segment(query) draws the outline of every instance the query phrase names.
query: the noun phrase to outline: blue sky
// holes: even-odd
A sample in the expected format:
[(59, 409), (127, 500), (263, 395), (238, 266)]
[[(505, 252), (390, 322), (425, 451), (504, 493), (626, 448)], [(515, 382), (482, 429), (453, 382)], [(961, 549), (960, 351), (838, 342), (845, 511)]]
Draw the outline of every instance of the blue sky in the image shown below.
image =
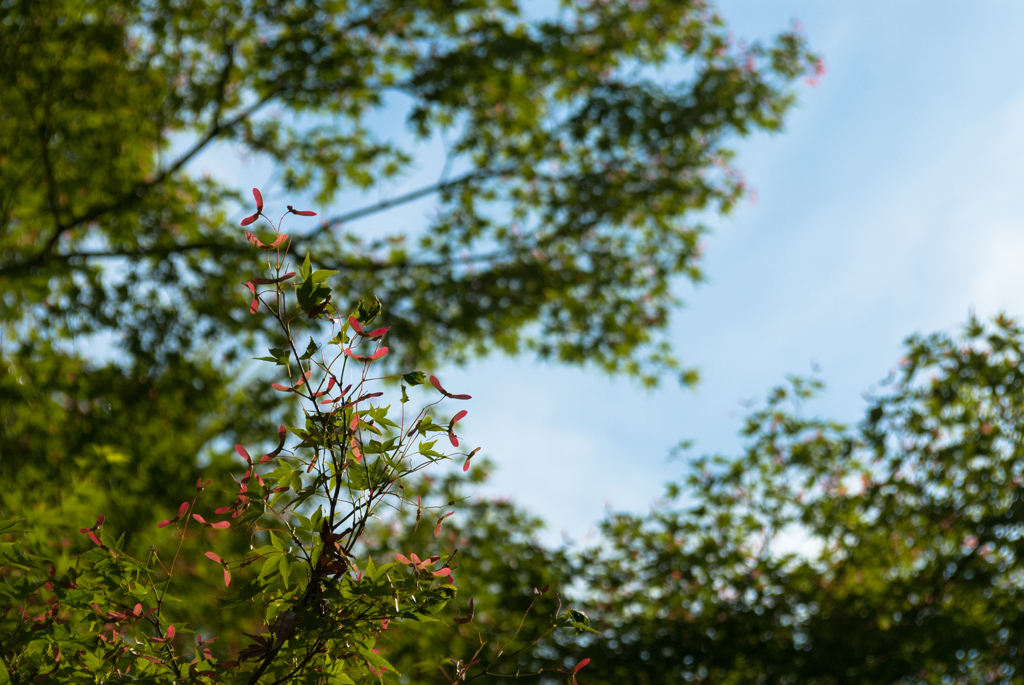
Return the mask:
[[(863, 394), (888, 373), (901, 355), (901, 341), (912, 333), (956, 329), (972, 309), (985, 318), (1002, 311), (1024, 315), (1024, 79), (1024, 2), (835, 2), (783, 0), (732, 0), (717, 3), (739, 40), (766, 39), (799, 19), (814, 48), (824, 56), (829, 70), (817, 88), (801, 87), (799, 104), (782, 134), (757, 136), (737, 143), (737, 163), (757, 192), (757, 201), (744, 203), (729, 217), (715, 221), (704, 264), (708, 282), (697, 287), (681, 282), (677, 291), (687, 304), (674, 317), (672, 340), (683, 361), (700, 369), (704, 380), (693, 392), (668, 383), (649, 392), (626, 380), (524, 359), (492, 358), (440, 374), (448, 387), (474, 395), (461, 434), (497, 462), (498, 469), (486, 492), (510, 497), (549, 522), (548, 541), (587, 540), (607, 508), (641, 512), (662, 493), (664, 481), (681, 476), (685, 464), (667, 459), (670, 449), (682, 439), (694, 440), (694, 452), (736, 454), (743, 446), (737, 434), (748, 406), (792, 373), (809, 374), (815, 364), (829, 391), (807, 410), (854, 423), (864, 408)], [(245, 187), (270, 175), (267, 167), (223, 163), (208, 155), (197, 163)], [(436, 178), (439, 143), (422, 147), (422, 172), (378, 192), (393, 195)], [(430, 210), (429, 200), (388, 215), (376, 225), (389, 227)]]
[(696, 441), (694, 452), (736, 454), (743, 444), (737, 435), (750, 400), (759, 400), (790, 373), (809, 374), (816, 363), (829, 390), (807, 410), (854, 423), (864, 409), (863, 393), (888, 373), (901, 355), (902, 341), (912, 333), (956, 329), (972, 308), (981, 316), (1024, 311), (1024, 3), (880, 2), (734, 1), (719, 4), (738, 39), (766, 38), (799, 18), (814, 48), (824, 55), (829, 71), (816, 89), (804, 88), (783, 135), (753, 137), (738, 144), (738, 164), (757, 191), (757, 201), (716, 222), (706, 250), (707, 283), (695, 288), (681, 282), (679, 291), (687, 306), (675, 315), (672, 340), (685, 361), (701, 369), (703, 380), (694, 392), (670, 385), (650, 393), (625, 380), (523, 360), (490, 360), (451, 375), (453, 384), (475, 393), (466, 432), (499, 462), (492, 490), (510, 496), (547, 520), (551, 539), (585, 539), (607, 507), (643, 512), (662, 492), (662, 482), (682, 475), (683, 463), (666, 459), (670, 448), (684, 438)]

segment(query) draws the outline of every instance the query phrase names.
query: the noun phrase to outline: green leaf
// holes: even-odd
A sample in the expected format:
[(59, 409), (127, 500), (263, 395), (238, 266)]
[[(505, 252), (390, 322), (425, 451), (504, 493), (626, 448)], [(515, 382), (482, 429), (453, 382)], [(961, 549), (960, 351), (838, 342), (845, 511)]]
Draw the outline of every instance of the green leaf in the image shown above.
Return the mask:
[(287, 349), (275, 348), (270, 348), (268, 351), (270, 356), (266, 357), (255, 357), (254, 359), (262, 361), (273, 362), (278, 365), (285, 366), (289, 366), (291, 351)]
[(289, 579), (291, 564), (289, 559), (285, 555), (281, 555), (282, 557), (279, 566), (280, 574), (285, 587), (288, 588), (289, 584)]
[(258, 580), (262, 581), (263, 580), (274, 573), (278, 570), (284, 555), (279, 553), (269, 557), (265, 562), (258, 576)]
[(368, 557), (366, 565), (364, 569), (365, 576), (371, 580), (376, 580), (376, 577), (375, 573), (376, 567), (373, 561), (372, 557)]
[(405, 382), (407, 384), (412, 387), (422, 384), (426, 381), (426, 375), (420, 371), (414, 371), (403, 374), (402, 378)]
[(315, 284), (319, 284), (324, 282), (328, 278), (333, 275), (334, 275), (340, 272), (336, 270), (317, 270), (312, 274), (311, 279)]
[(11, 519), (9, 520), (0, 520), (0, 534), (15, 532), (24, 532), (25, 529), (21, 526), (25, 523), (25, 519)]
[(567, 624), (577, 630), (577, 633), (581, 633), (586, 632), (597, 634), (601, 634), (600, 632), (594, 629), (583, 623), (578, 622), (574, 621), (567, 621)]
[(577, 622), (581, 623), (585, 625), (589, 625), (590, 621), (588, 616), (584, 612), (574, 609), (569, 609), (568, 614), (571, 620)]
[(374, 301), (367, 306), (361, 298), (357, 308), (357, 313), (356, 318), (363, 324), (367, 324), (373, 321), (379, 314), (381, 310), (381, 302), (375, 297)]
[(222, 598), (219, 602), (220, 606), (227, 608), (247, 605), (258, 595), (264, 590), (259, 580), (253, 580), (241, 586), (237, 592), (228, 595)]
[(311, 358), (320, 348), (311, 337), (306, 349), (302, 356), (299, 358), (302, 360), (307, 360)]
[(374, 667), (378, 669), (386, 669), (399, 677), (401, 674), (396, 670), (392, 664), (375, 652), (371, 651), (371, 649), (360, 647), (358, 651), (361, 656)]
[(431, 441), (429, 442), (421, 442), (418, 449), (419, 453), (427, 457), (440, 458), (444, 458), (446, 455), (433, 450), (432, 448), (436, 441)]

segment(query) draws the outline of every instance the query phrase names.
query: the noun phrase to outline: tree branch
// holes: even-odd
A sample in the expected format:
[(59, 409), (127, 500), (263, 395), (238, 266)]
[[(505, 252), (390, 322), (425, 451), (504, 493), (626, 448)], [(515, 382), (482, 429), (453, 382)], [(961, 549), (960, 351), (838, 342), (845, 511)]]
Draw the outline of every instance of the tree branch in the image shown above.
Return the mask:
[(509, 173), (510, 169), (498, 169), (496, 170), (478, 170), (470, 172), (449, 181), (439, 182), (382, 202), (355, 210), (332, 218), (326, 221), (317, 229), (306, 235), (303, 239), (312, 239), (333, 228), (343, 223), (362, 218), (427, 196), (432, 194), (446, 191), (475, 180), (482, 180)]
[[(216, 250), (221, 254), (239, 253), (249, 248), (216, 242), (191, 243), (133, 250), (96, 250), (54, 255), (50, 252), (63, 233), (78, 224), (96, 219), (103, 214), (116, 209), (165, 179), (179, 169), (200, 151), (218, 134), (235, 126), (270, 99), (272, 93), (223, 125), (215, 125), (183, 155), (154, 179), (122, 197), (119, 201), (90, 211), (66, 224), (59, 224), (59, 231), (53, 236), (39, 255), (26, 262), (0, 267), (0, 273), (11, 276), (27, 271), (43, 262), (69, 262), (79, 259), (98, 259), (131, 257), (164, 256), (207, 249)], [(295, 236), (294, 243), (309, 242), (340, 224), (369, 216), (432, 194), (446, 191), (476, 180), (492, 178), (511, 172), (505, 169), (477, 170), (450, 180), (423, 187), (400, 196), (333, 217), (308, 234)], [(392, 264), (359, 260), (336, 262), (331, 268), (357, 270), (378, 270), (428, 268), (435, 268), (452, 264), (491, 261), (500, 257), (499, 252), (453, 260), (411, 261)]]
[(161, 183), (176, 172), (201, 151), (218, 135), (233, 128), (254, 113), (276, 95), (278, 91), (274, 90), (224, 124), (217, 122), (188, 150), (171, 165), (163, 170), (151, 179), (137, 185), (112, 203), (94, 206), (78, 217), (73, 217), (67, 222), (63, 224), (58, 223), (57, 229), (47, 241), (40, 253), (26, 264), (33, 265), (48, 260), (53, 249), (64, 233), (78, 225), (92, 221), (109, 212), (138, 201), (152, 188)]
[(41, 155), (48, 193), (47, 198), (57, 231), (60, 232), (63, 228), (59, 213), (59, 209), (55, 175), (48, 147), (49, 139), (48, 126), (44, 123), (40, 125), (40, 131)]
[(215, 103), (215, 108), (212, 118), (212, 123), (213, 127), (219, 126), (230, 72), (233, 65), (234, 48), (234, 44), (229, 41), (227, 44), (225, 54), (225, 65), (218, 82), (218, 88)]

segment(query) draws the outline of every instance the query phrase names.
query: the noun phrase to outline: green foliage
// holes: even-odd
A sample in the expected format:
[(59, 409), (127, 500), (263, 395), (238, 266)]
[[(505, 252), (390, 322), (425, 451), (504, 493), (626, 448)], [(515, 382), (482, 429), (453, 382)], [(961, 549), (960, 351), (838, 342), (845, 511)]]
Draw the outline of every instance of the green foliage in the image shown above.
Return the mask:
[[(413, 506), (405, 484), (413, 474), (452, 457), (434, 449), (440, 436), (459, 446), (452, 426), (467, 413), (459, 412), (446, 426), (433, 422), (429, 410), (446, 399), (471, 399), (445, 391), (433, 375), (429, 379), (441, 396), (415, 414), (372, 402), (384, 393), (370, 391), (372, 365), (390, 351), (380, 343), (388, 328), (366, 331), (362, 325), (380, 314), (380, 306), (360, 307), (346, 318), (331, 303), (330, 273), (311, 271), (308, 255), (297, 284), (284, 271), (290, 241), (276, 238), (269, 246), (250, 239), (263, 252), (271, 275), (245, 284), (254, 295), (249, 313), (274, 319), (298, 367), (288, 384), (274, 383), (270, 388), (300, 400), (302, 420), (298, 427), (279, 426), (277, 447), (255, 459), (242, 443), (233, 448), (246, 465), (229, 504), (215, 509), (206, 492), (213, 480), (200, 475), (183, 503), (165, 508), (167, 519), (143, 528), (134, 520), (120, 536), (104, 514), (76, 534), (86, 550), (61, 537), (61, 526), (82, 525), (82, 511), (97, 504), (113, 504), (121, 520), (150, 515), (164, 503), (140, 500), (167, 482), (180, 486), (184, 469), (192, 476), (194, 461), (172, 461), (155, 475), (143, 471), (158, 465), (131, 455), (135, 449), (174, 450), (163, 438), (188, 433), (195, 442), (183, 446), (192, 453), (207, 441), (195, 422), (224, 396), (203, 391), (199, 373), (187, 387), (194, 389), (197, 406), (148, 425), (156, 434), (134, 431), (128, 444), (117, 440), (130, 411), (47, 398), (22, 375), (8, 375), (10, 386), (26, 400), (20, 411), (4, 416), (5, 436), (24, 436), (4, 446), (4, 457), (23, 445), (50, 460), (11, 469), (11, 477), (36, 498), (43, 486), (69, 490), (40, 498), (60, 501), (63, 523), (39, 516), (0, 521), (0, 603), (7, 607), (0, 619), (0, 653), (6, 681), (110, 682), (141, 679), (146, 682), (303, 683), (363, 682), (402, 676), (381, 652), (383, 634), (408, 622), (435, 622), (457, 593), (451, 571), (457, 548), (427, 556), (437, 542), (423, 542), (415, 552), (376, 555), (362, 542), (368, 523), (387, 516), (386, 509)], [(87, 482), (75, 483), (73, 467), (60, 465), (65, 445), (46, 446), (57, 418), (74, 419), (66, 436), (92, 441), (93, 458), (79, 461)], [(312, 339), (301, 356), (290, 330), (295, 321), (318, 317), (331, 326), (334, 350), (323, 349)], [(499, 655), (458, 665), (457, 677), (466, 680), (493, 674), (506, 662)], [(436, 517), (432, 536), (439, 538), (450, 512), (416, 499), (416, 517)], [(77, 380), (73, 367), (57, 366), (38, 382), (58, 387)], [(567, 620), (553, 607), (545, 635)], [(8, 499), (15, 512), (29, 512), (32, 505), (16, 496)], [(109, 477), (108, 498), (86, 483)], [(105, 387), (79, 389), (75, 397), (104, 396)], [(222, 580), (226, 592), (216, 600), (210, 575)], [(132, 387), (118, 387), (117, 402), (131, 402)], [(222, 474), (232, 467), (222, 462), (205, 470)], [(137, 480), (125, 471), (134, 463), (141, 467)], [(224, 636), (227, 653), (210, 645)], [(161, 397), (158, 385), (145, 394), (152, 400)], [(59, 481), (46, 484), (44, 476), (55, 473)], [(191, 398), (170, 397), (180, 405)]]
[[(542, 524), (509, 502), (466, 497), (466, 488), (485, 482), (490, 468), (486, 460), (474, 464), (469, 474), (450, 475), (442, 480), (423, 479), (411, 491), (424, 500), (456, 502), (456, 515), (445, 522), (442, 540), (459, 551), (453, 564), (460, 593), (454, 604), (458, 614), (451, 625), (433, 624), (414, 625), (386, 636), (391, 661), (414, 683), (452, 683), (460, 669), (477, 659), (490, 664), (488, 672), (495, 675), (533, 674), (543, 670), (553, 673), (566, 666), (563, 661), (567, 646), (575, 644), (576, 629), (565, 625), (567, 601), (561, 597), (577, 577), (568, 551), (548, 549), (536, 539)], [(426, 545), (433, 537), (432, 522), (424, 520), (420, 525), (415, 511), (408, 510), (399, 526), (376, 526), (370, 530), (365, 544), (383, 554)], [(551, 615), (559, 612), (563, 619), (553, 626)], [(447, 645), (447, 653), (438, 653), (438, 644)]]
[[(5, 397), (0, 465), (6, 484), (0, 535), (0, 654), (8, 681), (193, 680), (220, 682), (449, 682), (529, 675), (585, 678), (588, 683), (758, 682), (771, 683), (1021, 683), (1021, 552), (1024, 422), (1024, 328), (1002, 316), (989, 326), (972, 319), (961, 336), (912, 337), (900, 371), (871, 400), (857, 428), (806, 415), (820, 383), (798, 379), (775, 391), (746, 424), (747, 450), (739, 458), (701, 457), (684, 483), (671, 485), (667, 501), (648, 516), (615, 515), (605, 522), (601, 544), (578, 553), (547, 549), (536, 540), (539, 523), (504, 501), (466, 500), (464, 486), (484, 479), (486, 461), (458, 477), (416, 476), (422, 468), (451, 458), (439, 445), (456, 444), (455, 422), (432, 405), (409, 414), (407, 388), (420, 386), (439, 401), (464, 398), (419, 371), (392, 375), (403, 402), (379, 405), (368, 384), (391, 351), (381, 344), (391, 330), (368, 325), (386, 314), (375, 302), (339, 311), (329, 282), (309, 265), (291, 277), (285, 271), (291, 241), (286, 237), (274, 247), (256, 245), (271, 274), (252, 280), (249, 311), (274, 320), (282, 331), (267, 363), (281, 381), (266, 389), (304, 406), (259, 459), (241, 445), (272, 429), (272, 401), (245, 385), (243, 397), (209, 366), (171, 358), (153, 378), (117, 364), (95, 369), (44, 341), (11, 356), (0, 387)], [(244, 472), (215, 443), (222, 435), (239, 435)], [(328, 290), (302, 306), (298, 292), (310, 282)], [(326, 344), (305, 336), (308, 321), (324, 322)]]
[[(460, 612), (467, 613), (466, 597), (476, 597), (474, 625), (424, 627), (394, 635), (391, 651), (397, 666), (420, 682), (450, 683), (430, 657), (430, 645), (442, 639), (460, 655), (494, 654), (517, 624), (534, 589), (553, 584), (543, 601), (554, 603), (553, 593), (573, 598), (600, 633), (558, 629), (518, 653), (508, 669), (534, 670), (591, 660), (581, 678), (592, 684), (717, 683), (1021, 683), (1024, 671), (1021, 539), (1024, 517), (1019, 494), (1024, 475), (1021, 450), (1024, 407), (1024, 328), (1002, 316), (988, 327), (971, 320), (962, 336), (911, 337), (900, 373), (871, 398), (857, 429), (807, 415), (821, 384), (799, 378), (772, 393), (765, 407), (750, 415), (745, 431), (750, 447), (738, 458), (715, 456), (695, 459), (687, 481), (670, 486), (668, 499), (648, 516), (616, 515), (604, 522), (601, 542), (577, 554), (547, 549), (536, 540), (538, 524), (506, 502), (478, 500), (447, 528), (452, 544), (459, 546)], [(379, 546), (399, 548), (417, 535), (410, 527), (380, 533)], [(463, 496), (453, 480), (433, 485), (442, 498)], [(523, 627), (528, 636), (544, 624), (527, 615)]]
[(595, 658), (588, 682), (629, 683), (720, 682), (809, 683), (1019, 683), (1024, 673), (1021, 533), (1024, 523), (1019, 487), (1024, 479), (1022, 416), (1024, 412), (1024, 328), (1002, 316), (989, 328), (972, 319), (959, 339), (945, 335), (911, 338), (898, 380), (872, 400), (858, 429), (803, 416), (814, 385), (796, 381), (791, 389), (780, 389), (748, 421), (749, 450), (740, 459), (706, 458), (695, 460), (680, 508), (664, 507), (647, 518), (618, 515), (605, 524), (606, 548), (594, 550), (582, 566), (595, 617), (604, 631), (586, 652)]
[[(189, 175), (187, 163), (218, 142), (272, 161), (284, 189), (308, 192), (326, 206), (343, 190), (367, 189), (414, 169), (404, 134), (371, 125), (385, 107), (405, 107), (405, 121), (418, 140), (444, 136), (451, 154), (440, 182), (294, 231), (293, 253), (319, 255), (315, 268), (343, 272), (333, 295), (346, 312), (371, 292), (387, 304), (401, 367), (430, 366), (442, 358), (455, 362), (494, 349), (516, 354), (527, 347), (543, 357), (639, 376), (649, 383), (679, 366), (661, 335), (668, 327), (673, 277), (699, 278), (700, 211), (728, 211), (743, 193), (743, 182), (730, 165), (729, 137), (779, 128), (792, 101), (791, 83), (820, 64), (797, 33), (783, 33), (771, 44), (733, 45), (721, 19), (701, 1), (660, 0), (564, 3), (549, 17), (527, 19), (515, 1), (482, 0), (464, 3), (322, 0), (296, 2), (84, 0), (5, 0), (0, 22), (0, 302), (0, 317), (15, 340), (115, 332), (128, 359), (145, 366), (212, 347), (244, 359), (272, 328), (243, 314), (235, 283), (257, 263), (224, 219), (238, 194), (214, 180)], [(429, 195), (439, 206), (424, 230), (408, 227), (372, 240), (342, 224)], [(304, 306), (315, 307), (317, 283), (305, 281)]]

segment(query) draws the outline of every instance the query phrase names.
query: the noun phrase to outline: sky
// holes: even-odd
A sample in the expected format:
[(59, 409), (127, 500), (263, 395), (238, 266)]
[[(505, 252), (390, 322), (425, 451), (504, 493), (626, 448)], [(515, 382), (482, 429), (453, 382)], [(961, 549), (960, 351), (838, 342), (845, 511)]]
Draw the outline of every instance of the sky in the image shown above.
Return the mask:
[[(684, 362), (699, 369), (703, 379), (695, 390), (680, 388), (671, 379), (652, 392), (627, 379), (520, 358), (494, 357), (438, 373), (448, 388), (474, 395), (460, 435), (495, 461), (498, 467), (484, 493), (511, 498), (549, 523), (544, 537), (549, 543), (595, 541), (595, 525), (609, 511), (645, 512), (663, 492), (664, 483), (685, 474), (685, 462), (668, 458), (679, 441), (693, 440), (692, 454), (738, 454), (744, 444), (737, 434), (746, 413), (790, 374), (817, 375), (829, 389), (804, 411), (856, 424), (865, 406), (864, 395), (895, 366), (909, 334), (957, 330), (972, 310), (986, 319), (1001, 311), (1024, 316), (1024, 140), (1024, 3), (1009, 0), (962, 3), (935, 1), (724, 0), (717, 3), (738, 40), (764, 40), (798, 22), (829, 69), (816, 88), (802, 86), (784, 132), (737, 141), (737, 164), (757, 193), (728, 217), (714, 220), (703, 263), (708, 282), (696, 286), (680, 281), (677, 292), (686, 305), (674, 314), (670, 339)], [(201, 161), (240, 185), (271, 172), (257, 163), (223, 167), (208, 157)], [(417, 173), (377, 192), (392, 196), (437, 178), (437, 165), (428, 163)], [(389, 216), (386, 226), (429, 210), (429, 199)], [(420, 151), (426, 161), (441, 159), (442, 145), (437, 140)]]

